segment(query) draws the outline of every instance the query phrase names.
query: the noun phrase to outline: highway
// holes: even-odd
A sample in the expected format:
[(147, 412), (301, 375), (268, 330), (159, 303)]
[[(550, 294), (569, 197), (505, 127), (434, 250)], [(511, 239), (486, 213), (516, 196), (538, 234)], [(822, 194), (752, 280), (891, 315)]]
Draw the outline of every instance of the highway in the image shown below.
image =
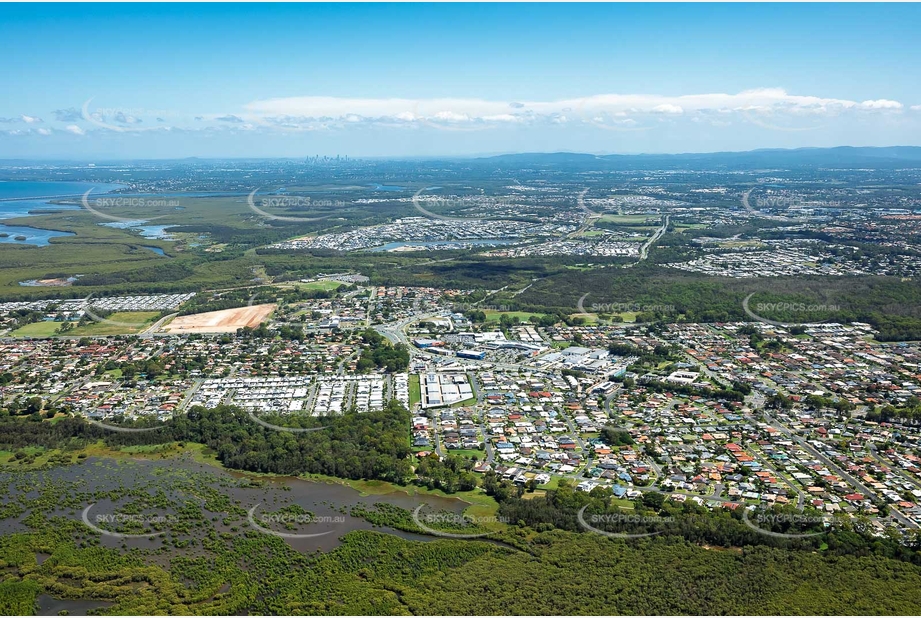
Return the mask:
[(143, 337), (148, 337), (157, 333), (162, 326), (169, 320), (177, 316), (179, 312), (175, 312), (161, 318), (151, 325), (142, 331), (139, 335)]
[(642, 246), (640, 250), (640, 256), (638, 261), (642, 261), (647, 260), (649, 248), (662, 237), (667, 230), (670, 220), (670, 215), (666, 215), (663, 223), (661, 227), (657, 229), (653, 236), (648, 239)]
[(624, 268), (630, 268), (635, 266), (648, 258), (649, 251), (650, 247), (662, 237), (667, 230), (670, 220), (670, 215), (665, 215), (663, 224), (656, 231), (640, 248), (640, 254), (637, 261), (629, 264), (624, 265)]

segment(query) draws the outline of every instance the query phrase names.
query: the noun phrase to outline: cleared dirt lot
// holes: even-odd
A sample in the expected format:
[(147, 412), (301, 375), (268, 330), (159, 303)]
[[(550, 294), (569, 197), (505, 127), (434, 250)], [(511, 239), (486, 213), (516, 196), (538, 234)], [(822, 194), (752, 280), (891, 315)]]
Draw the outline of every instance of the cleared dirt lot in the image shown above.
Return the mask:
[(210, 312), (177, 317), (164, 327), (163, 331), (171, 333), (229, 333), (243, 327), (255, 328), (267, 318), (275, 308), (275, 304), (258, 305)]

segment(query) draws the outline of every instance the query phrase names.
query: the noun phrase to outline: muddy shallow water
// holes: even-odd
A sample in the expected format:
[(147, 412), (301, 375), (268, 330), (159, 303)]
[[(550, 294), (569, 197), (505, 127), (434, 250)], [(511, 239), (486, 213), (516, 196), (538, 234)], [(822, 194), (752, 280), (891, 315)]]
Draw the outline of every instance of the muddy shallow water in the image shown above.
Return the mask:
[[(97, 493), (129, 488), (140, 489), (145, 496), (166, 495), (173, 506), (149, 510), (132, 516), (156, 518), (164, 522), (157, 530), (168, 530), (178, 506), (188, 502), (205, 504), (204, 491), (196, 491), (195, 487), (211, 487), (228, 497), (233, 505), (248, 512), (255, 507), (253, 518), (259, 526), (277, 532), (289, 546), (301, 552), (330, 551), (341, 544), (340, 537), (354, 530), (377, 530), (411, 540), (430, 541), (436, 538), (373, 525), (365, 520), (348, 514), (352, 507), (360, 505), (370, 508), (376, 503), (386, 503), (412, 511), (422, 503), (429, 509), (460, 514), (469, 504), (459, 499), (434, 496), (411, 496), (404, 492), (365, 496), (355, 489), (341, 484), (309, 481), (293, 477), (254, 476), (221, 470), (184, 457), (161, 460), (119, 460), (91, 458), (80, 464), (43, 471), (25, 472), (0, 472), (0, 494), (4, 502), (22, 494), (33, 500), (43, 485), (65, 485), (71, 495), (88, 495), (80, 508), (62, 507), (47, 514), (78, 519), (84, 516), (83, 510), (93, 504), (85, 519), (102, 529), (114, 532), (146, 532), (154, 528), (128, 530), (107, 524), (115, 517), (133, 517), (124, 515), (124, 508), (129, 499), (101, 496)], [(244, 518), (235, 517), (225, 518), (227, 512), (202, 506), (206, 524), (221, 533), (243, 533), (253, 529)], [(163, 548), (167, 535), (127, 537), (100, 533), (100, 542), (107, 547), (133, 547), (152, 550)], [(297, 519), (287, 527), (273, 519), (272, 513), (295, 504), (312, 517)], [(25, 532), (29, 528), (22, 522), (28, 516), (26, 512), (19, 516), (0, 520), (0, 533)], [(197, 530), (189, 534), (179, 533), (178, 537), (200, 537), (204, 530)], [(198, 553), (193, 547), (186, 550), (170, 550), (169, 554), (187, 552)]]

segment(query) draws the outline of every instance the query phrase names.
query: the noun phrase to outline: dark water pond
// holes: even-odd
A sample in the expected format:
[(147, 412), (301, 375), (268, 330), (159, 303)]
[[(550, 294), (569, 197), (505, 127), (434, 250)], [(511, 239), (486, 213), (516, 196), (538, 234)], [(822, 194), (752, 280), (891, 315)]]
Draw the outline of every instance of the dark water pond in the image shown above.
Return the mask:
[(46, 616), (53, 616), (60, 615), (62, 611), (67, 611), (66, 615), (77, 616), (87, 616), (89, 610), (111, 606), (112, 603), (104, 601), (59, 599), (46, 595), (39, 595), (37, 599), (37, 615)]

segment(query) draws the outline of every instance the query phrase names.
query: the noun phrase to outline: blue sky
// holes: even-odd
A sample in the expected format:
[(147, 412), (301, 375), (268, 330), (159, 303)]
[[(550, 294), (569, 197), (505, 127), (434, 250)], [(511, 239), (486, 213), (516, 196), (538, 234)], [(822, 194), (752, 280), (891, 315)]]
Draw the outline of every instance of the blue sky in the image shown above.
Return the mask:
[(909, 4), (701, 4), (521, 4), (41, 5), (0, 5), (0, 92), (0, 158), (134, 158), (340, 155), (363, 156), (428, 156), (564, 150), (590, 152), (698, 152), (776, 147), (855, 145), (921, 145), (921, 42), (921, 6)]

